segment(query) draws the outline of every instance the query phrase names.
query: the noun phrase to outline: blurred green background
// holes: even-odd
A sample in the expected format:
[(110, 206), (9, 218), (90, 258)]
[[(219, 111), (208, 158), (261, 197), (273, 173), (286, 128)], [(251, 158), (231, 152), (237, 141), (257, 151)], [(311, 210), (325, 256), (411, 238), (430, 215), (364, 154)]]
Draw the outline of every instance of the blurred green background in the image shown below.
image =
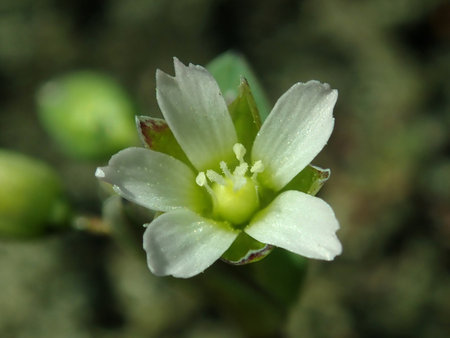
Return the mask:
[[(414, 337), (437, 338), (450, 336), (450, 167), (449, 152), (450, 98), (450, 3), (443, 0), (309, 1), (143, 0), (87, 0), (66, 2), (50, 0), (0, 0), (0, 147), (20, 152), (50, 164), (61, 175), (66, 196), (75, 209), (88, 215), (100, 215), (101, 197), (93, 171), (108, 160), (81, 160), (65, 155), (46, 133), (37, 116), (36, 94), (46, 81), (76, 70), (89, 70), (103, 73), (115, 80), (126, 90), (136, 114), (160, 116), (155, 96), (155, 72), (157, 68), (173, 74), (172, 57), (176, 56), (185, 63), (206, 64), (219, 54), (231, 49), (246, 57), (266, 90), (271, 104), (295, 82), (317, 79), (339, 89), (339, 99), (335, 109), (336, 127), (328, 145), (313, 163), (333, 170), (331, 177), (319, 195), (332, 205), (341, 223), (340, 236), (345, 252), (333, 262), (311, 261), (300, 295), (294, 294), (287, 312), (263, 304), (276, 320), (276, 330), (266, 331), (266, 336), (309, 337)], [(223, 267), (221, 262), (198, 278), (187, 281), (153, 277), (145, 265), (143, 251), (134, 252), (105, 236), (72, 231), (28, 240), (0, 240), (0, 337), (227, 337), (264, 336), (245, 325), (247, 321), (259, 322), (250, 306), (245, 313), (233, 314), (224, 297), (213, 297), (215, 283), (226, 280), (226, 273), (243, 267)]]

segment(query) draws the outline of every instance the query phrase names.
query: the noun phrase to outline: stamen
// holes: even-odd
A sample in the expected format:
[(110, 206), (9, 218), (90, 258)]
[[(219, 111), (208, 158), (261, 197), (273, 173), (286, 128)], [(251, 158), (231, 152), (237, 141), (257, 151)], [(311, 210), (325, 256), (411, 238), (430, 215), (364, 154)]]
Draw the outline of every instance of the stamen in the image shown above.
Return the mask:
[(211, 188), (208, 184), (205, 173), (200, 171), (196, 178), (196, 182), (200, 187), (204, 187), (211, 196), (214, 196), (213, 190)]
[(237, 166), (233, 172), (233, 176), (244, 177), (248, 169), (248, 164), (244, 162)]
[(261, 160), (257, 160), (252, 166), (250, 170), (251, 173), (253, 173), (252, 178), (252, 180), (255, 180), (258, 173), (260, 173), (264, 171), (264, 166)]
[(264, 171), (264, 166), (261, 160), (257, 160), (253, 165), (250, 170), (251, 173), (260, 173)]
[(204, 172), (199, 172), (199, 173), (196, 178), (196, 181), (197, 185), (201, 186), (201, 187), (205, 185), (206, 183), (207, 185), (206, 177)]
[(244, 163), (244, 157), (246, 153), (246, 149), (245, 148), (242, 144), (238, 143), (237, 143), (233, 145), (233, 152), (234, 152), (236, 157), (240, 163), (240, 164)]
[(215, 182), (221, 185), (225, 185), (226, 183), (225, 179), (223, 177), (213, 170), (207, 170), (206, 175), (211, 182)]
[(223, 161), (220, 162), (220, 167), (226, 177), (226, 178), (231, 179), (232, 179), (232, 175), (228, 168), (227, 164)]

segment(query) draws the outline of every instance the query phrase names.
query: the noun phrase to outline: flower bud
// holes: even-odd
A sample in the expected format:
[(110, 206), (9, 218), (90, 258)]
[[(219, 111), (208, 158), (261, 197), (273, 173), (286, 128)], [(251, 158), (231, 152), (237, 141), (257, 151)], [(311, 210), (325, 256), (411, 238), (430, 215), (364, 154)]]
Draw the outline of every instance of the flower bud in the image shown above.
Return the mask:
[(56, 173), (44, 163), (17, 153), (0, 149), (0, 237), (29, 237), (39, 235), (53, 227), (60, 227), (67, 224), (68, 209), (62, 197), (62, 184)]
[(37, 95), (37, 100), (39, 116), (42, 125), (64, 153), (70, 156), (81, 159), (102, 159), (108, 157), (120, 149), (133, 145), (138, 142), (135, 130), (134, 117), (135, 112), (132, 102), (124, 91), (113, 79), (101, 74), (81, 70), (50, 81), (42, 86)]

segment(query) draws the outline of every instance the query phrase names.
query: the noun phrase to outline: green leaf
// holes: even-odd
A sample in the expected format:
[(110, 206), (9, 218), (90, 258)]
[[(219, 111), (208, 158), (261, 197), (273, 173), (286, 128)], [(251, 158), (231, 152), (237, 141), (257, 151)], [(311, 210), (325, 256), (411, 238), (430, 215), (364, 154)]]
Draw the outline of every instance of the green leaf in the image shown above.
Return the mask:
[(280, 332), (281, 328), (285, 327), (285, 322), (291, 307), (296, 303), (306, 275), (308, 262), (305, 258), (281, 249), (275, 248), (269, 256), (257, 264), (249, 264), (238, 268), (224, 264), (216, 263), (203, 274), (200, 274), (194, 279), (208, 299), (212, 300), (236, 322), (240, 325), (245, 337), (274, 337), (283, 336)]
[(178, 143), (165, 120), (157, 118), (153, 118), (146, 116), (136, 116), (136, 124), (139, 136), (144, 146), (156, 151), (164, 153), (178, 159), (186, 164), (191, 165), (188, 159)]
[(306, 274), (308, 262), (306, 258), (276, 247), (272, 252), (270, 256), (260, 263), (251, 266), (252, 274), (259, 284), (271, 294), (275, 298), (286, 307), (290, 306), (296, 302)]
[(216, 263), (204, 273), (195, 277), (195, 284), (198, 285), (201, 291), (210, 302), (216, 306), (237, 324), (240, 328), (244, 337), (278, 337), (280, 329), (287, 317), (287, 309), (274, 298), (268, 291), (261, 287), (255, 279), (251, 268), (260, 264), (253, 264), (238, 268), (225, 264)]
[(248, 83), (245, 78), (241, 78), (241, 82), (238, 89), (238, 96), (228, 107), (238, 136), (239, 142), (243, 144), (246, 149), (251, 150), (255, 137), (261, 126), (261, 119)]
[(237, 98), (239, 94), (238, 89), (241, 77), (245, 77), (248, 81), (252, 89), (256, 104), (260, 113), (263, 122), (270, 112), (270, 106), (263, 89), (251, 68), (243, 56), (233, 52), (229, 51), (220, 55), (210, 62), (206, 67), (216, 80), (227, 102), (231, 102)]
[(330, 169), (323, 169), (312, 165), (308, 165), (284, 187), (282, 191), (292, 190), (296, 190), (304, 192), (311, 195), (316, 195), (323, 185), (329, 179), (330, 175)]

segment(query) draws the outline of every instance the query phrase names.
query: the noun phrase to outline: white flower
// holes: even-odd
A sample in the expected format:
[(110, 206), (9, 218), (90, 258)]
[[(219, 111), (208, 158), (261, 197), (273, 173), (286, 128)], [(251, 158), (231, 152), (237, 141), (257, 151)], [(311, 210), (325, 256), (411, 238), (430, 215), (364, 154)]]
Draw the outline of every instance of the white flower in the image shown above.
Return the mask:
[(316, 81), (294, 84), (277, 102), (256, 136), (252, 149), (247, 149), (240, 143), (224, 99), (215, 80), (205, 68), (193, 65), (185, 66), (174, 58), (175, 78), (159, 70), (156, 74), (158, 104), (170, 129), (189, 160), (184, 162), (164, 153), (142, 148), (128, 148), (113, 156), (107, 167), (97, 168), (96, 175), (99, 179), (113, 184), (115, 191), (132, 202), (163, 213), (147, 226), (144, 236), (144, 245), (150, 270), (157, 275), (170, 275), (187, 278), (203, 271), (221, 257), (242, 231), (258, 241), (285, 249), (310, 258), (331, 260), (342, 251), (341, 245), (335, 233), (340, 227), (331, 207), (321, 199), (299, 191), (290, 190), (280, 192), (299, 172), (307, 166), (326, 144), (334, 125), (332, 113), (337, 97), (337, 91)]

